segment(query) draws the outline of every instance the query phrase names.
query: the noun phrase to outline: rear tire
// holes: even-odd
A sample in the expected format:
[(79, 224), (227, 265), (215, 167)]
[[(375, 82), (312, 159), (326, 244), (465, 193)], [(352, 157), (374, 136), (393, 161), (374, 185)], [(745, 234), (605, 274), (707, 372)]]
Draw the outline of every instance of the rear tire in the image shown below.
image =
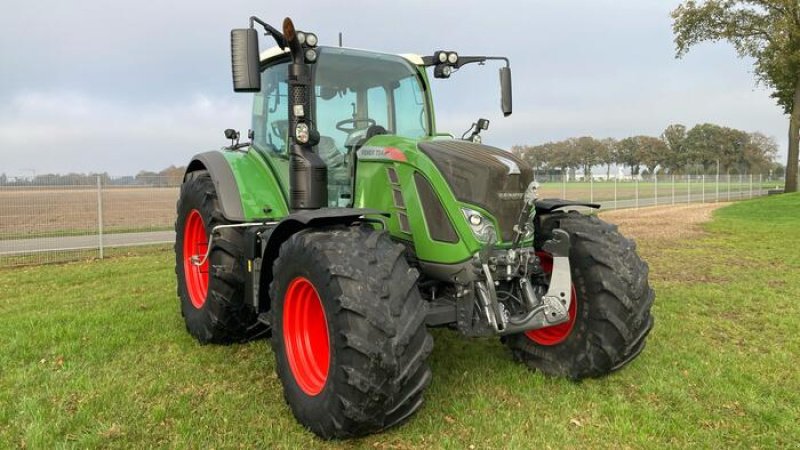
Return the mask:
[(242, 267), (243, 237), (241, 231), (230, 228), (220, 230), (214, 238), (208, 261), (199, 269), (191, 263), (191, 256), (204, 257), (211, 231), (216, 225), (231, 224), (223, 217), (214, 184), (208, 172), (202, 170), (189, 173), (182, 186), (177, 208), (175, 253), (176, 257), (177, 292), (180, 299), (182, 315), (189, 333), (202, 343), (226, 344), (246, 341), (263, 333), (265, 327), (257, 321), (253, 309), (244, 304), (244, 281), (242, 277), (246, 270)]
[(575, 212), (565, 213), (559, 212), (539, 218), (541, 226), (537, 228), (535, 247), (539, 250), (545, 241), (551, 238), (553, 229), (559, 228), (569, 233), (571, 240), (570, 262), (573, 281), (573, 299), (577, 306), (571, 327), (560, 326), (567, 333), (562, 336), (544, 329), (505, 337), (504, 341), (517, 360), (548, 375), (565, 376), (575, 380), (605, 375), (622, 367), (640, 354), (644, 347), (646, 337), (654, 324), (650, 312), (655, 296), (648, 283), (648, 266), (636, 254), (634, 242), (622, 236), (615, 226), (604, 222), (594, 216), (588, 216)]
[(386, 233), (367, 228), (338, 228), (307, 230), (294, 235), (281, 245), (279, 258), (274, 263), (270, 297), (274, 300), (270, 312), (273, 329), (271, 342), (276, 359), (276, 371), (283, 385), (285, 399), (299, 422), (324, 439), (355, 437), (377, 432), (403, 422), (422, 406), (424, 391), (432, 377), (426, 360), (433, 347), (433, 341), (425, 326), (427, 306), (420, 296), (416, 283), (419, 273), (408, 266), (402, 246), (392, 242)]

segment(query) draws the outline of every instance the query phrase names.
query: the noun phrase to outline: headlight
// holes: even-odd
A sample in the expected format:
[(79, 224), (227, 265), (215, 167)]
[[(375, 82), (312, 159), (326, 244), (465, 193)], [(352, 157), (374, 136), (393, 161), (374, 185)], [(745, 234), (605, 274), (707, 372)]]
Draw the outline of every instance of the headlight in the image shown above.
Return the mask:
[(447, 55), (447, 59), (448, 63), (452, 64), (456, 64), (457, 60), (458, 62), (458, 57), (457, 53), (453, 52), (452, 52)]
[(462, 208), (462, 211), (476, 239), (484, 243), (493, 242), (497, 241), (496, 229), (490, 220), (484, 216), (479, 212), (469, 208)]
[(436, 55), (440, 63), (444, 63), (447, 62), (448, 57), (446, 53), (442, 51), (441, 51)]
[(301, 45), (305, 43), (306, 36), (304, 32), (299, 31), (296, 33), (297, 39), (298, 41)]

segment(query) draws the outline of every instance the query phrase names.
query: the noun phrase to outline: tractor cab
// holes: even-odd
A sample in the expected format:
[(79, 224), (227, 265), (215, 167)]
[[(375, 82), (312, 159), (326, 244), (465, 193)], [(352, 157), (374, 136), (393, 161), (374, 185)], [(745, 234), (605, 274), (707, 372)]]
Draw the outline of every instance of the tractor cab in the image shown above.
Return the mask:
[[(352, 197), (356, 152), (371, 138), (378, 135), (390, 135), (416, 139), (432, 135), (433, 126), (428, 110), (426, 80), (406, 57), (344, 48), (320, 47), (310, 74), (313, 86), (308, 119), (320, 135), (314, 149), (328, 168), (328, 207), (348, 206)], [(277, 166), (285, 166), (289, 158), (289, 84), (288, 75), (289, 55), (279, 48), (275, 47), (262, 53), (261, 90), (254, 95), (252, 121), (253, 147), (265, 155)], [(288, 176), (288, 170), (277, 171)], [(283, 185), (288, 187), (288, 178)]]

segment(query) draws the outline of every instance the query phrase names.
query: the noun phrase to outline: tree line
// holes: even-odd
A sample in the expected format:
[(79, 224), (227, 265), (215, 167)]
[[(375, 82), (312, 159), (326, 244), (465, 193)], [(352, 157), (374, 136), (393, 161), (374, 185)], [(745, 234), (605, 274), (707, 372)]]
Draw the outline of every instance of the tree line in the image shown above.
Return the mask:
[(179, 186), (182, 182), (186, 167), (173, 165), (159, 171), (140, 171), (136, 176), (123, 176), (113, 177), (106, 173), (95, 173), (39, 174), (28, 177), (9, 177), (4, 173), (0, 173), (0, 186), (94, 186), (99, 178), (102, 186), (151, 186), (156, 187)]
[(659, 137), (640, 135), (617, 140), (612, 138), (600, 139), (588, 136), (574, 138), (537, 145), (516, 145), (512, 147), (512, 152), (526, 161), (537, 171), (581, 172), (588, 178), (595, 167), (604, 167), (609, 179), (612, 166), (628, 168), (633, 176), (648, 174), (678, 174), (717, 173), (737, 174), (750, 173), (773, 173), (779, 175), (783, 174), (783, 166), (775, 162), (779, 148), (774, 139), (759, 132), (750, 133), (709, 123), (695, 125), (690, 129), (680, 124), (669, 125)]

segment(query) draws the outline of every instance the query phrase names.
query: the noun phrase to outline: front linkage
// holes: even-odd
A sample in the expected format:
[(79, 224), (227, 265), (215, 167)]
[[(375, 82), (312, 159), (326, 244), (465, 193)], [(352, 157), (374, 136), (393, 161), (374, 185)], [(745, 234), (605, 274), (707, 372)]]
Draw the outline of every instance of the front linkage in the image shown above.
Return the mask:
[[(552, 275), (544, 274), (536, 248), (532, 246), (523, 247), (522, 242), (530, 238), (534, 233), (532, 217), (536, 206), (538, 183), (533, 182), (525, 192), (525, 202), (514, 230), (515, 234), (511, 249), (495, 249), (494, 235), (490, 236), (484, 248), (475, 254), (469, 264), (469, 277), (455, 287), (453, 303), (446, 297), (432, 300), (440, 307), (431, 308), (428, 325), (443, 325), (447, 320), (448, 315), (441, 312), (449, 306), (455, 309), (457, 329), (467, 336), (509, 335), (557, 325), (568, 321), (571, 300), (572, 279), (569, 259), (570, 249), (570, 238), (568, 233), (562, 230), (554, 230), (553, 237), (543, 244), (541, 251), (552, 257), (553, 263)], [(544, 284), (533, 284), (531, 279), (550, 279), (546, 292), (543, 290)]]

